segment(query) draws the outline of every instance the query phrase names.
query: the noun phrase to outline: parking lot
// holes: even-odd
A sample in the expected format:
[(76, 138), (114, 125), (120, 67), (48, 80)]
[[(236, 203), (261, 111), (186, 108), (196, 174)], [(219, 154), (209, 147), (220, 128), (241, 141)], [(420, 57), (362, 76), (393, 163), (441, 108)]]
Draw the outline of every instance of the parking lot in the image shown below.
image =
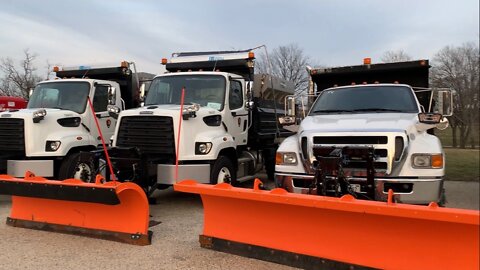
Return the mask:
[[(157, 193), (158, 200), (157, 204), (151, 206), (152, 219), (162, 223), (150, 228), (154, 233), (151, 246), (134, 246), (114, 242), (83, 237), (25, 229), (6, 226), (4, 221), (0, 225), (0, 238), (2, 249), (0, 253), (0, 269), (292, 269), (284, 266), (209, 250), (200, 248), (198, 241), (198, 235), (202, 232), (203, 216), (202, 204), (199, 196), (185, 193), (175, 193), (170, 189)], [(446, 182), (448, 207), (479, 209), (479, 182)], [(11, 199), (7, 196), (0, 196), (0, 220), (5, 220), (9, 213)], [(266, 230), (270, 228), (260, 228)]]

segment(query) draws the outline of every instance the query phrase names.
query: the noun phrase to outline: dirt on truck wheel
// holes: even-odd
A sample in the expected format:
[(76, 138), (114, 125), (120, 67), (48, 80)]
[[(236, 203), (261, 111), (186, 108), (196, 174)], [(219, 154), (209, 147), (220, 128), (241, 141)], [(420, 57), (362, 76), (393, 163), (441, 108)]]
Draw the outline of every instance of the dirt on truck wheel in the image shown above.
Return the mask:
[(224, 156), (219, 156), (215, 162), (212, 168), (211, 175), (211, 184), (225, 183), (229, 183), (233, 185), (237, 184), (236, 177), (236, 173), (235, 168), (232, 162), (228, 157)]
[(60, 167), (59, 174), (59, 179), (61, 180), (63, 179), (74, 178), (82, 180), (84, 182), (90, 183), (95, 181), (96, 169), (93, 160), (85, 161), (80, 159), (81, 154), (78, 152), (70, 154), (65, 158)]

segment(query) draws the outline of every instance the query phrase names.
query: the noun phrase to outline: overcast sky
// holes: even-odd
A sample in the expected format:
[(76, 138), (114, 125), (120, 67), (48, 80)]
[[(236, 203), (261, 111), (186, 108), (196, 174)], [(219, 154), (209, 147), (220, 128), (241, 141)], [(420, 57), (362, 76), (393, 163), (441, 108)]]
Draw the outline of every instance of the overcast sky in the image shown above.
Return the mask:
[(270, 49), (295, 42), (317, 64), (333, 66), (360, 64), (364, 57), (371, 57), (373, 62), (379, 62), (382, 54), (389, 50), (402, 50), (414, 58), (432, 58), (438, 50), (448, 45), (458, 46), (466, 42), (479, 42), (479, 0), (473, 0), (310, 0), (296, 0), (188, 1), (64, 0), (59, 1), (45, 0), (0, 0), (0, 58), (9, 57), (21, 61), (24, 49), (37, 54), (36, 66), (42, 71), (47, 62), (69, 66), (80, 64), (116, 63), (122, 60), (136, 61), (138, 70), (154, 73), (163, 72), (160, 62), (162, 57), (168, 57), (172, 52), (187, 51), (246, 49), (264, 44)]

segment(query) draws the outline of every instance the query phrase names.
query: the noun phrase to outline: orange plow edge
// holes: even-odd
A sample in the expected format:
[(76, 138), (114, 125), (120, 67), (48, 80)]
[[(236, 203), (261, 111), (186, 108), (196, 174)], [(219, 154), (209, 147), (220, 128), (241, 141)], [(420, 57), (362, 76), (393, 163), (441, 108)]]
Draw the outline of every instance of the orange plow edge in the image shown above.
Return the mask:
[(25, 180), (6, 175), (0, 175), (0, 194), (12, 195), (12, 205), (10, 215), (7, 219), (7, 224), (12, 226), (75, 234), (139, 245), (150, 245), (152, 233), (148, 231), (149, 221), (149, 208), (148, 201), (144, 192), (138, 185), (128, 182), (124, 183), (114, 182), (101, 183), (101, 177), (97, 177), (96, 183), (86, 183), (76, 179), (69, 179), (61, 181), (50, 180), (27, 173)]
[(213, 186), (204, 184), (199, 184), (192, 180), (186, 180), (174, 185), (176, 191), (200, 194), (204, 208), (204, 228), (199, 240), (202, 247), (303, 268), (328, 269), (357, 269), (365, 268), (400, 269), (479, 269), (479, 211), (458, 209), (442, 208), (433, 203), (428, 206), (421, 206), (383, 202), (357, 200), (349, 195), (337, 198), (288, 193), (282, 189), (267, 191), (258, 189), (260, 181), (256, 180), (254, 189), (236, 188), (224, 183)]

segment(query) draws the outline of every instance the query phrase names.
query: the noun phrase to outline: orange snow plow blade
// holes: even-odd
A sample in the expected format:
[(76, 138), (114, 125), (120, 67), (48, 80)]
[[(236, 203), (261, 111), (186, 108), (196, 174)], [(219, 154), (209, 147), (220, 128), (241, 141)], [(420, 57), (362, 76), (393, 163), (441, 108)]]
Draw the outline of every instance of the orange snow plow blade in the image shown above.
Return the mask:
[(147, 245), (151, 243), (151, 234), (148, 230), (149, 220), (149, 208), (148, 201), (144, 192), (138, 185), (131, 183), (109, 182), (101, 184), (101, 177), (97, 176), (96, 183), (86, 183), (76, 179), (69, 179), (61, 181), (50, 180), (27, 173), (25, 180), (6, 175), (0, 175), (0, 194), (12, 195), (12, 206), (10, 215), (7, 219), (7, 224), (12, 226), (75, 234), (139, 245)]
[(199, 184), (192, 180), (186, 180), (174, 185), (176, 191), (200, 194), (204, 208), (204, 228), (199, 240), (202, 247), (303, 268), (326, 269), (367, 269), (371, 268), (392, 269), (479, 269), (479, 230), (480, 216), (478, 211), (442, 208), (433, 203), (428, 206), (421, 206), (372, 201), (357, 200), (349, 195), (337, 198), (288, 193), (282, 189), (267, 191), (259, 189), (260, 180), (256, 180), (254, 189), (236, 188), (224, 183), (216, 185)]

